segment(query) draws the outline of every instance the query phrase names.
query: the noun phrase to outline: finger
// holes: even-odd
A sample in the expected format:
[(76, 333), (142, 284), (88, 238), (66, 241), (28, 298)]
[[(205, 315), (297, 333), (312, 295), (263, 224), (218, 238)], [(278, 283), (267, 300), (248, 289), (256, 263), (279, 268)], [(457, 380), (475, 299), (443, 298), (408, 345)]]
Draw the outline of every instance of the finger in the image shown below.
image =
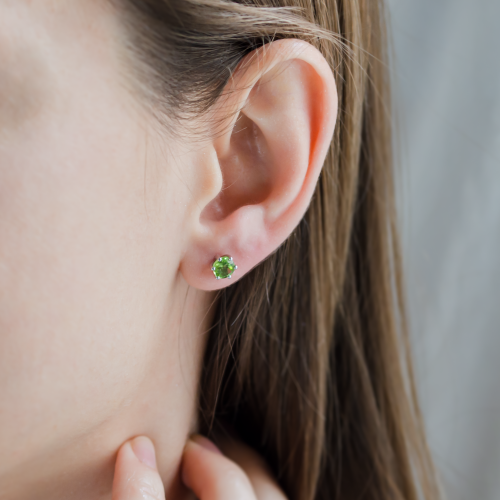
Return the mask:
[(193, 491), (199, 500), (256, 500), (252, 486), (244, 471), (234, 462), (223, 455), (212, 442), (201, 436), (194, 436), (186, 445), (182, 462), (182, 479), (185, 485)]
[(221, 448), (226, 456), (240, 466), (246, 474), (251, 483), (258, 500), (286, 500), (286, 496), (278, 484), (268, 466), (259, 454), (254, 450), (239, 440), (226, 438), (220, 441)]
[(133, 439), (122, 445), (118, 452), (115, 469), (113, 484), (112, 500), (165, 500), (164, 486), (157, 470), (154, 446), (150, 439), (146, 437), (141, 436)]

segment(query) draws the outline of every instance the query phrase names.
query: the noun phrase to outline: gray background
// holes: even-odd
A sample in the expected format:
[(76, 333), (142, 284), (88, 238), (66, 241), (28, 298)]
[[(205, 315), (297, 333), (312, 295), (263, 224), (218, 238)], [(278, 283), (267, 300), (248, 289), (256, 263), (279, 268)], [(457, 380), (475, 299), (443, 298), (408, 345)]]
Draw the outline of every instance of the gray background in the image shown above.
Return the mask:
[(389, 0), (395, 57), (393, 76), (399, 120), (398, 124), (402, 171), (399, 188), (403, 241), (411, 324), (418, 382), (430, 444), (449, 500), (500, 500), (500, 0)]

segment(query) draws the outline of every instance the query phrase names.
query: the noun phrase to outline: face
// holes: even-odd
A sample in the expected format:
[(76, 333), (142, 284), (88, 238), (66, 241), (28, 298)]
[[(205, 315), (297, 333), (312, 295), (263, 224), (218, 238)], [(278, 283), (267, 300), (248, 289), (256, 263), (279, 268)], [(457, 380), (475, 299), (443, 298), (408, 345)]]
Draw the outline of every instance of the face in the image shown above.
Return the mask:
[[(0, 4), (0, 478), (7, 475), (20, 465), (52, 453), (114, 420), (115, 425), (105, 433), (117, 442), (142, 429), (128, 409), (132, 406), (143, 412), (156, 385), (165, 393), (165, 418), (171, 419), (180, 436), (188, 433), (193, 407), (192, 360), (183, 358), (184, 347), (179, 344), (180, 312), (190, 302), (182, 292), (176, 267), (181, 250), (184, 188), (171, 158), (179, 154), (180, 145), (161, 141), (157, 132), (127, 83), (120, 50), (120, 28), (115, 14), (100, 1), (8, 0)], [(173, 446), (182, 447), (183, 439), (172, 437)], [(191, 309), (192, 322), (198, 317)]]

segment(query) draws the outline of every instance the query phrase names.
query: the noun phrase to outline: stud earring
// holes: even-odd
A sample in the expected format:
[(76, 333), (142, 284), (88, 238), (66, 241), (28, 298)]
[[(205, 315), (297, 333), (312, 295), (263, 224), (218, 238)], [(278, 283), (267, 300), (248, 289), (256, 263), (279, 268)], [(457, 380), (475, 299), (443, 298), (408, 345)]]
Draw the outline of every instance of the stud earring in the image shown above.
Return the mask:
[(211, 269), (216, 279), (221, 279), (228, 278), (230, 279), (232, 274), (239, 266), (235, 265), (232, 257), (226, 255), (221, 257), (220, 257), (213, 262)]

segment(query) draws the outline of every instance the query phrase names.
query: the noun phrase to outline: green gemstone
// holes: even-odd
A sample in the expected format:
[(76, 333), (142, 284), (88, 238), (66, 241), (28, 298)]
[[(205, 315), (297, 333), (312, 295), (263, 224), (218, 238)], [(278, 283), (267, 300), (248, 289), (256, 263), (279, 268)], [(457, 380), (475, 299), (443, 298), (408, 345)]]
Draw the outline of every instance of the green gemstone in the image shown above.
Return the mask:
[(212, 265), (212, 269), (214, 276), (218, 279), (230, 278), (232, 274), (237, 267), (230, 256), (224, 256), (214, 261)]

